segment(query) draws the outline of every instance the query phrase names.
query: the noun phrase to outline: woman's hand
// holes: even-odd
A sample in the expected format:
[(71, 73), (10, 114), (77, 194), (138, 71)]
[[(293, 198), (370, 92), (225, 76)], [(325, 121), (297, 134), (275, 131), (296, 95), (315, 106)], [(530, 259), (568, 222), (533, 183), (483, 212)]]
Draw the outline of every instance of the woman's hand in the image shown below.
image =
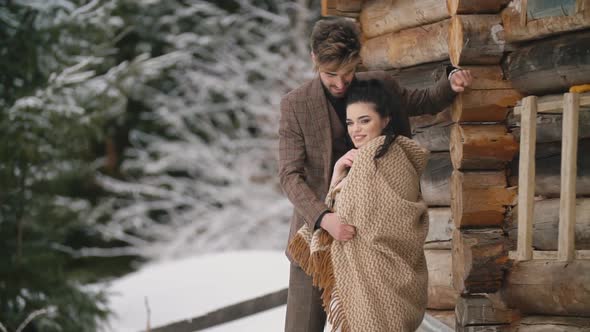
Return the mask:
[(354, 237), (356, 233), (356, 229), (354, 226), (342, 223), (339, 218), (337, 214), (333, 213), (326, 213), (322, 219), (320, 226), (330, 234), (335, 240), (340, 241), (346, 241), (350, 240)]
[(338, 160), (335, 164), (334, 169), (332, 176), (332, 182), (337, 180), (341, 178), (345, 173), (352, 165), (356, 156), (358, 149), (351, 149), (339, 159)]

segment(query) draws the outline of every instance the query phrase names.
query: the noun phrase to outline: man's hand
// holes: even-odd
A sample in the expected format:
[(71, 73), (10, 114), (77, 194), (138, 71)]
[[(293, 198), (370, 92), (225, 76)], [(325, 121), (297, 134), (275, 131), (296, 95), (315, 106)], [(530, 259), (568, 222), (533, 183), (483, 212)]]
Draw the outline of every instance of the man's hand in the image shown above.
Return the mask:
[(320, 221), (320, 226), (330, 234), (335, 240), (342, 241), (347, 241), (352, 239), (356, 233), (356, 230), (354, 226), (346, 224), (343, 224), (337, 214), (333, 213), (326, 213), (323, 217), (321, 223)]
[(473, 80), (473, 78), (469, 70), (458, 69), (460, 70), (452, 72), (449, 79), (452, 90), (458, 93), (464, 91), (466, 87), (470, 86)]

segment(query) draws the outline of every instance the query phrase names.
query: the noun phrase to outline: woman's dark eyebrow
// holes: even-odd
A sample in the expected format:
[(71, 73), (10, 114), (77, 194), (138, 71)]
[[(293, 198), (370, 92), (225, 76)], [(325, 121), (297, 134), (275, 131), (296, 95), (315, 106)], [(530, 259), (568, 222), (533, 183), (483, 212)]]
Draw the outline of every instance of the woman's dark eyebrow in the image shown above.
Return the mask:
[[(370, 118), (370, 116), (368, 115), (363, 115), (357, 118), (358, 119)], [(352, 122), (353, 120), (349, 118), (348, 119), (347, 117), (346, 122)]]

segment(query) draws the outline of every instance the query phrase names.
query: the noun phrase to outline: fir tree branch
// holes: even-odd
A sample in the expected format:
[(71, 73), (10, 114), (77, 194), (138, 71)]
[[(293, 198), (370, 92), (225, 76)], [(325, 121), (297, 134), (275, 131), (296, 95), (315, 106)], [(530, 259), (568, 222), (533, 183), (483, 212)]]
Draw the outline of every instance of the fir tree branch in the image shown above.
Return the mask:
[(40, 316), (45, 314), (49, 314), (52, 310), (49, 308), (45, 308), (33, 312), (30, 314), (28, 316), (20, 325), (17, 329), (16, 332), (22, 332), (27, 325), (36, 318)]

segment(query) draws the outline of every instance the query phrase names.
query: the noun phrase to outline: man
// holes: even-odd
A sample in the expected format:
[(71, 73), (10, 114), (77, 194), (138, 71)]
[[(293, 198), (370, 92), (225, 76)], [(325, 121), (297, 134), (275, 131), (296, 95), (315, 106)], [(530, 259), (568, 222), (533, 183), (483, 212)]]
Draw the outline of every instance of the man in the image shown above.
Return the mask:
[[(472, 79), (469, 71), (453, 70), (447, 78), (440, 80), (432, 89), (411, 91), (402, 88), (385, 72), (356, 73), (356, 68), (360, 61), (360, 47), (359, 32), (354, 22), (346, 19), (319, 20), (314, 27), (311, 36), (311, 56), (318, 74), (316, 78), (284, 96), (281, 102), (281, 115), (279, 133), (279, 173), (281, 185), (294, 207), (290, 231), (289, 242), (304, 222), (312, 228), (322, 227), (338, 241), (348, 241), (355, 236), (354, 226), (344, 224), (335, 213), (330, 212), (323, 201), (327, 194), (334, 163), (352, 147), (346, 137), (346, 93), (351, 83), (357, 80), (380, 79), (391, 93), (397, 95), (402, 102), (401, 117), (393, 121), (401, 121), (402, 135), (411, 137), (409, 116), (437, 113), (450, 104), (458, 92), (471, 84)], [(313, 286), (311, 278), (298, 266), (291, 263), (285, 331), (318, 332), (323, 331), (326, 318), (321, 302), (321, 292)]]

